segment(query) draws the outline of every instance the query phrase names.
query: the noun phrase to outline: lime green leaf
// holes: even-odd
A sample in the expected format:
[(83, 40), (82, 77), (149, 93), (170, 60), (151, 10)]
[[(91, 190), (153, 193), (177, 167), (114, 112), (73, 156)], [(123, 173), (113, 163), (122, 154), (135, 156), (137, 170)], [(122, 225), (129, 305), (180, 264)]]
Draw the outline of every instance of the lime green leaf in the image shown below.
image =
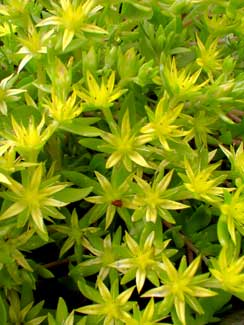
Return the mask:
[(56, 318), (57, 322), (61, 324), (64, 323), (64, 322), (68, 315), (68, 310), (65, 302), (63, 298), (61, 296), (58, 301), (58, 304), (56, 314)]
[(83, 26), (82, 29), (84, 31), (90, 33), (104, 34), (108, 34), (109, 33), (105, 30), (95, 25), (87, 24)]
[(35, 268), (35, 270), (39, 276), (45, 279), (50, 279), (55, 277), (54, 275), (51, 271), (40, 265), (37, 265)]
[(64, 325), (73, 325), (74, 323), (74, 311), (72, 311), (67, 318), (64, 323)]
[(90, 149), (102, 152), (105, 152), (105, 150), (103, 150), (102, 145), (104, 145), (104, 141), (103, 141), (100, 139), (89, 139), (85, 138), (80, 140), (79, 139), (79, 143), (83, 146), (87, 148), (91, 148)]
[(84, 279), (78, 281), (78, 285), (79, 289), (84, 296), (90, 300), (91, 300), (99, 304), (103, 303), (103, 300), (98, 292), (98, 291), (91, 287), (87, 285)]
[(48, 314), (48, 325), (57, 325), (57, 324), (53, 316), (49, 313)]
[(63, 202), (68, 203), (79, 201), (83, 199), (92, 191), (92, 187), (89, 187), (81, 189), (71, 188), (67, 188), (62, 190), (54, 195), (53, 196), (54, 198)]
[(44, 300), (41, 301), (33, 307), (31, 309), (28, 313), (27, 319), (33, 319), (40, 313), (42, 309), (44, 304)]
[(74, 36), (74, 30), (65, 29), (63, 37), (62, 46), (63, 52), (68, 45), (69, 45), (72, 40)]
[(99, 194), (101, 192), (100, 187), (97, 182), (93, 179), (81, 173), (79, 173), (75, 171), (68, 171), (64, 170), (63, 172), (62, 170), (62, 175), (63, 175), (70, 181), (74, 184), (80, 187), (92, 187), (95, 194)]
[(90, 124), (97, 123), (95, 122), (99, 121), (99, 118), (77, 118), (75, 119), (69, 120), (62, 123), (59, 127), (60, 129), (79, 135), (87, 137), (95, 137), (101, 135), (101, 131), (98, 128), (90, 126)]
[(46, 316), (41, 316), (37, 317), (25, 323), (27, 325), (39, 325), (39, 324), (43, 323), (43, 322), (46, 318)]

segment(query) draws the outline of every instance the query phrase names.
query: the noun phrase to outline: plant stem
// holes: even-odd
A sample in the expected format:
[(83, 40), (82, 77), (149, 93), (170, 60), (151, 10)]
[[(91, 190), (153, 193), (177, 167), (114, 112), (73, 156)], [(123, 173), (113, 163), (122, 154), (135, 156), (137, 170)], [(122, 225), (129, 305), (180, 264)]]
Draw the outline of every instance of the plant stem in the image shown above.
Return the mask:
[[(45, 83), (45, 69), (42, 64), (38, 64), (37, 67), (37, 81), (40, 86), (43, 86)], [(40, 103), (44, 93), (39, 87), (38, 90), (38, 102)]]
[(65, 259), (53, 261), (49, 263), (47, 263), (41, 266), (48, 269), (54, 268), (60, 265), (67, 264), (71, 261), (70, 260), (69, 258), (65, 258)]
[(111, 131), (112, 132), (116, 132), (116, 124), (114, 120), (113, 116), (109, 107), (105, 107), (101, 110), (103, 110), (103, 113), (107, 123), (108, 123), (109, 127)]

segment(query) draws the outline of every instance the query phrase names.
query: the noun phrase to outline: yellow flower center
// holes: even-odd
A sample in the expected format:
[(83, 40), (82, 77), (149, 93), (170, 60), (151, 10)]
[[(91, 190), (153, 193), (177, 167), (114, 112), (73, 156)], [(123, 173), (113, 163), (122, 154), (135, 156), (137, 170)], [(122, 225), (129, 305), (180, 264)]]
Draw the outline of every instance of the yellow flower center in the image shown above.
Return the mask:
[(120, 317), (120, 309), (118, 305), (117, 306), (116, 302), (112, 301), (108, 303), (107, 303), (105, 308), (106, 314), (110, 316), (112, 318), (119, 319)]
[(31, 208), (40, 206), (39, 205), (39, 198), (40, 200), (38, 190), (33, 191), (32, 189), (30, 190), (31, 189), (26, 189), (24, 195), (23, 194), (23, 199), (26, 205), (30, 207)]
[(141, 269), (145, 270), (148, 266), (152, 264), (152, 260), (151, 257), (152, 253), (152, 249), (151, 249), (147, 252), (142, 252), (138, 257), (137, 255), (136, 260), (137, 264), (140, 268)]
[(172, 283), (171, 288), (171, 292), (176, 295), (178, 295), (182, 293), (188, 285), (189, 281), (189, 280), (184, 278), (182, 279), (178, 279), (174, 282)]
[(127, 152), (131, 151), (132, 149), (132, 143), (133, 139), (131, 139), (127, 136), (123, 138), (121, 138), (119, 139), (117, 147), (118, 149), (118, 151), (126, 153)]
[(155, 208), (160, 201), (160, 198), (158, 193), (153, 191), (149, 191), (151, 192), (147, 192), (146, 195), (145, 200), (145, 204), (150, 206), (154, 208), (154, 206)]
[(62, 19), (63, 24), (64, 28), (70, 30), (74, 30), (74, 31), (80, 28), (81, 25), (83, 24), (84, 16), (83, 12), (82, 7), (78, 7), (77, 9), (73, 8), (72, 5), (70, 5), (63, 14)]
[(208, 192), (208, 191), (212, 186), (211, 181), (207, 181), (203, 175), (197, 175), (194, 180), (193, 180), (191, 184), (186, 184), (186, 187), (191, 191), (200, 194), (204, 194)]

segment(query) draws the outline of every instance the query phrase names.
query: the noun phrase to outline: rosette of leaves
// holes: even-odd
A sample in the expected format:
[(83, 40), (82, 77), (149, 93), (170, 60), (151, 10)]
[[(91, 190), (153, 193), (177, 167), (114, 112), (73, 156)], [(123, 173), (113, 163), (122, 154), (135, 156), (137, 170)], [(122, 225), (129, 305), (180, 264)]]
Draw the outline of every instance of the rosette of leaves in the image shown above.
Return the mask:
[(163, 270), (160, 275), (163, 285), (150, 290), (142, 295), (144, 297), (160, 297), (164, 298), (160, 308), (169, 312), (172, 308), (173, 305), (174, 307), (178, 318), (182, 324), (186, 324), (185, 311), (185, 306), (189, 305), (191, 309), (200, 314), (205, 313), (197, 299), (197, 297), (211, 297), (216, 295), (216, 293), (206, 288), (209, 274), (202, 274), (196, 275), (197, 270), (202, 257), (198, 256), (187, 268), (186, 258), (184, 256), (181, 260), (178, 271), (167, 257), (163, 257)]
[[(244, 78), (243, 68), (244, 44), (243, 2), (236, 0), (203, 1), (115, 0), (36, 0), (2, 0), (0, 6), (0, 229), (0, 324), (88, 324), (141, 325), (163, 323), (202, 325), (216, 322), (236, 299), (243, 301), (243, 174), (243, 100)], [(47, 297), (50, 277), (58, 287)], [(42, 287), (45, 287), (45, 304), (38, 303)], [(69, 287), (69, 295), (59, 299), (60, 290)], [(80, 299), (75, 299), (79, 287), (81, 292)]]

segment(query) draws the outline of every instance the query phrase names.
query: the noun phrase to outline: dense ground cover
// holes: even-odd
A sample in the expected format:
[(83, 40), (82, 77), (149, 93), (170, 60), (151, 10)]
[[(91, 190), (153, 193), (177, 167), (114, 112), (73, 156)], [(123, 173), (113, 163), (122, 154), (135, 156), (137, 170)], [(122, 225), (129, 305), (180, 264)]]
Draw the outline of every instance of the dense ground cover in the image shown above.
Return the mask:
[(66, 324), (147, 325), (151, 324), (202, 325), (218, 321), (235, 306), (243, 306), (244, 294), (244, 241), (244, 154), (243, 150), (244, 80), (244, 6), (241, 1), (173, 0), (104, 1), (96, 0), (1, 0), (0, 5), (0, 297), (0, 324), (7, 324)]

